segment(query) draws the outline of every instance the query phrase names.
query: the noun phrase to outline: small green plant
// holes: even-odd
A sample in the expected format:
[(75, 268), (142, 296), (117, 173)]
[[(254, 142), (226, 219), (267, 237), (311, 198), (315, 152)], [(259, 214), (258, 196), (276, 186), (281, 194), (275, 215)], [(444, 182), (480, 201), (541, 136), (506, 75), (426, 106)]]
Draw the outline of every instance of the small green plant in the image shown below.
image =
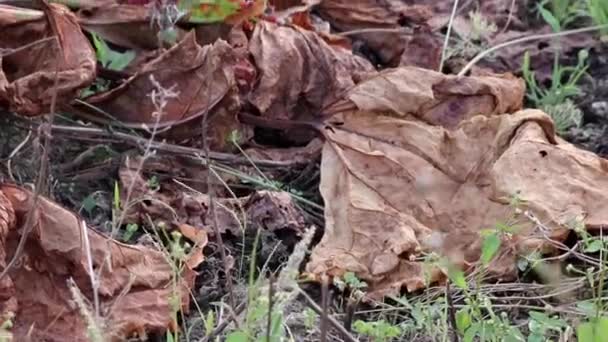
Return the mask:
[(9, 342), (13, 341), (13, 337), (11, 331), (11, 330), (13, 326), (13, 322), (14, 314), (11, 312), (9, 312), (0, 324), (0, 342)]
[(244, 323), (240, 328), (228, 333), (225, 341), (238, 342), (258, 341), (269, 342), (281, 342), (287, 340), (287, 330), (285, 326), (284, 312), (287, 304), (296, 299), (299, 292), (299, 286), (296, 279), (299, 273), (298, 269), (305, 256), (306, 252), (314, 234), (314, 228), (310, 228), (304, 234), (303, 238), (296, 246), (292, 254), (278, 276), (275, 281), (263, 279), (264, 268), (256, 278), (256, 252), (260, 236), (259, 231), (254, 241), (250, 262), (249, 282), (247, 289), (247, 297), (248, 301)]
[(126, 227), (122, 239), (125, 243), (126, 242), (130, 241), (134, 234), (138, 231), (139, 227), (138, 225), (133, 223), (129, 223)]
[(608, 317), (600, 317), (596, 318), (591, 318), (589, 321), (579, 324), (576, 329), (578, 341), (581, 342), (600, 342), (605, 341), (605, 337), (608, 336)]
[(489, 47), (487, 43), (492, 36), (497, 31), (497, 27), (494, 23), (487, 20), (480, 11), (470, 11), (469, 16), (470, 30), (464, 32), (460, 32), (456, 44), (448, 48), (447, 57), (448, 58), (457, 56), (469, 58), (476, 55)]
[(549, 340), (548, 337), (554, 337), (553, 335), (561, 336), (564, 331), (569, 325), (558, 317), (552, 317), (542, 312), (534, 311), (530, 311), (529, 314), (530, 319), (528, 323), (529, 334), (526, 342), (544, 342)]
[[(587, 0), (587, 11), (589, 15), (592, 19), (596, 25), (608, 25), (608, 1), (604, 0)], [(608, 28), (604, 28), (601, 32), (602, 36), (602, 40), (608, 40)]]
[(97, 60), (100, 64), (106, 68), (113, 70), (118, 71), (124, 70), (128, 65), (135, 57), (135, 53), (131, 50), (123, 52), (119, 52), (111, 49), (105, 41), (96, 34), (92, 32), (93, 43), (95, 47)]
[(553, 119), (557, 133), (561, 135), (568, 131), (571, 127), (581, 127), (583, 118), (583, 113), (580, 108), (577, 107), (572, 100), (566, 99), (563, 103), (555, 105), (548, 105), (544, 106), (543, 110)]
[(552, 117), (555, 123), (558, 133), (563, 133), (572, 127), (580, 126), (582, 119), (582, 113), (571, 100), (571, 98), (582, 94), (581, 90), (578, 83), (582, 76), (585, 75), (588, 68), (588, 52), (585, 50), (581, 50), (578, 55), (578, 61), (577, 65), (569, 67), (561, 66), (559, 62), (559, 54), (555, 54), (550, 87), (546, 89), (537, 83), (535, 72), (531, 71), (530, 66), (530, 57), (528, 51), (524, 56), (522, 71), (523, 77), (526, 82), (528, 90), (526, 96), (532, 103), (535, 107), (544, 111)]
[[(124, 70), (135, 57), (135, 52), (130, 50), (125, 52), (119, 52), (111, 49), (106, 42), (95, 33), (91, 33), (93, 44), (95, 48), (97, 61), (105, 68), (118, 71)], [(99, 92), (107, 91), (110, 87), (110, 83), (108, 80), (101, 78), (96, 78), (92, 85), (82, 90), (80, 97), (84, 98)]]
[(529, 53), (525, 53), (522, 67), (522, 73), (528, 87), (528, 91), (527, 98), (538, 108), (543, 108), (549, 105), (559, 105), (569, 98), (582, 94), (578, 82), (582, 76), (586, 73), (588, 66), (587, 62), (588, 54), (587, 50), (581, 50), (578, 55), (578, 62), (576, 66), (570, 67), (561, 66), (559, 62), (559, 54), (555, 54), (554, 63), (551, 78), (551, 84), (548, 89), (544, 89), (537, 83), (535, 73), (530, 68), (530, 58)]
[(156, 191), (160, 190), (160, 184), (159, 180), (157, 176), (152, 176), (149, 180), (148, 178), (147, 184), (148, 188), (152, 191)]
[(584, 11), (579, 0), (544, 0), (537, 4), (538, 11), (543, 18), (551, 27), (554, 32), (562, 31), (565, 28), (578, 18), (585, 15)]
[(304, 311), (304, 322), (303, 320), (304, 325), (308, 331), (314, 330), (317, 317), (317, 313), (313, 310), (310, 308), (306, 308)]
[(398, 326), (389, 323), (384, 320), (382, 320), (371, 322), (367, 322), (360, 320), (358, 320), (353, 323), (353, 327), (354, 331), (361, 335), (367, 336), (374, 342), (380, 342), (387, 341), (391, 339), (399, 337), (402, 333), (402, 329)]
[[(173, 322), (177, 323), (181, 309), (181, 299), (182, 295), (180, 283), (180, 279), (191, 246), (187, 243), (182, 241), (182, 234), (177, 231), (173, 231), (169, 239), (168, 252), (169, 264), (172, 265), (172, 282), (171, 280), (172, 291), (168, 300), (171, 312), (171, 318)], [(167, 331), (167, 341), (179, 341), (179, 330), (172, 332)], [(162, 233), (166, 235), (166, 230), (161, 227), (159, 227)]]
[(364, 296), (364, 289), (368, 286), (365, 282), (360, 280), (353, 272), (346, 272), (341, 279), (336, 276), (333, 280), (333, 284), (342, 292), (349, 290), (349, 301), (359, 302)]

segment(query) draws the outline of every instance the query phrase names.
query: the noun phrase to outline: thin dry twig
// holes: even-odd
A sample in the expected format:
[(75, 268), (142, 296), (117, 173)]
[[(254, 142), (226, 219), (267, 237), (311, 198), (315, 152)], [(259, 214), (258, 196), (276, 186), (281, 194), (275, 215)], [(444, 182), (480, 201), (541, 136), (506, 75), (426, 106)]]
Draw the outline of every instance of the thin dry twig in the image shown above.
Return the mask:
[(457, 75), (459, 76), (463, 76), (478, 62), (482, 59), (489, 54), (502, 48), (530, 41), (548, 39), (570, 35), (589, 32), (596, 31), (608, 28), (608, 24), (595, 26), (552, 33), (546, 34), (540, 34), (527, 36), (505, 42), (496, 45), (488, 49), (481, 52), (470, 61)]
[[(338, 322), (333, 316), (327, 315), (325, 318), (328, 323), (340, 333), (343, 339), (348, 342), (357, 342), (357, 339), (352, 336), (346, 329), (343, 325)], [(300, 294), (304, 299), (308, 307), (310, 307), (314, 311), (321, 317), (325, 316), (324, 315), (324, 311), (305, 291), (300, 288), (299, 291)]]
[[(230, 308), (235, 309), (235, 298), (232, 280), (232, 273), (229, 264), (228, 257), (226, 253), (226, 249), (220, 229), (215, 200), (214, 188), (211, 184), (213, 175), (212, 172), (207, 172), (207, 193), (209, 200), (209, 210), (212, 216), (213, 222), (213, 228), (219, 248), (226, 279), (226, 285), (228, 292), (228, 297)], [(204, 114), (202, 121), (202, 137), (205, 160), (206, 160), (206, 165), (210, 170), (213, 166), (213, 162), (210, 158), (210, 150), (209, 143), (207, 138), (209, 111)]]
[(320, 331), (320, 342), (327, 342), (328, 325), (328, 321), (329, 316), (328, 311), (329, 299), (328, 280), (326, 276), (323, 276), (321, 281), (322, 297), (321, 301), (322, 303), (321, 324)]
[(456, 15), (457, 10), (459, 1), (458, 0), (454, 0), (454, 2), (452, 10), (448, 24), (447, 30), (443, 46), (440, 64), (439, 67), (438, 72), (442, 72), (446, 57), (447, 53), (447, 50), (451, 33), (454, 19)]
[[(62, 125), (53, 125), (53, 131), (57, 133), (72, 134), (76, 135), (75, 139), (83, 139), (84, 135), (95, 136), (110, 137), (122, 140), (124, 142), (139, 147), (144, 146), (150, 142), (150, 148), (159, 151), (187, 156), (203, 162), (206, 166), (205, 151), (199, 149), (172, 144), (164, 142), (151, 141), (147, 139), (133, 135), (121, 132), (112, 132), (100, 128), (84, 127), (78, 127)], [(250, 163), (246, 158), (230, 154), (218, 152), (209, 151), (208, 159), (228, 163), (243, 165), (249, 165)], [(252, 159), (258, 167), (290, 167), (300, 164), (297, 162), (281, 162), (279, 161)]]

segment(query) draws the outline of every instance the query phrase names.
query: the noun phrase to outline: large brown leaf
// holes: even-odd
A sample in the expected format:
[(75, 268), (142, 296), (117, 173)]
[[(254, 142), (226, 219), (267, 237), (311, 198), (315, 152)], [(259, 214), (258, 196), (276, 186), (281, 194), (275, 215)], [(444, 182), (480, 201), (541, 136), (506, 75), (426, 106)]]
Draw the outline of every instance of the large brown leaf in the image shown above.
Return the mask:
[[(74, 15), (63, 5), (51, 4), (45, 7), (44, 16), (40, 16), (34, 11), (5, 6), (0, 7), (0, 51), (0, 92), (0, 106), (6, 106), (10, 111), (29, 116), (41, 115), (49, 112), (53, 96), (56, 91), (58, 104), (67, 103), (77, 96), (80, 91), (91, 83), (95, 77), (96, 65), (95, 53), (79, 26)], [(57, 77), (57, 87), (53, 86)]]
[(479, 114), (490, 115), (516, 111), (522, 107), (525, 85), (522, 80), (509, 74), (472, 77), (460, 77), (447, 75), (420, 68), (406, 67), (382, 71), (361, 82), (345, 95), (345, 99), (328, 108), (328, 112), (345, 109), (359, 109), (365, 111), (376, 111), (399, 117), (419, 119), (432, 124), (453, 127), (463, 120)]
[[(307, 270), (318, 277), (322, 274), (339, 275), (350, 270), (369, 283), (371, 296), (380, 297), (387, 294), (397, 294), (402, 286), (411, 291), (425, 287), (422, 263), (414, 261), (429, 252), (437, 252), (463, 268), (474, 265), (480, 254), (480, 230), (492, 228), (516, 213), (509, 200), (516, 196), (528, 202), (525, 209), (536, 216), (549, 230), (538, 230), (535, 223), (519, 214), (518, 230), (511, 239), (503, 241), (503, 250), (491, 267), (494, 276), (508, 278), (515, 275), (515, 255), (543, 245), (544, 238), (564, 239), (568, 231), (566, 223), (583, 216), (587, 227), (594, 228), (608, 223), (608, 196), (604, 190), (608, 185), (608, 162), (591, 153), (580, 150), (557, 138), (550, 117), (538, 110), (527, 110), (505, 115), (492, 115), (516, 110), (521, 104), (523, 89), (516, 90), (520, 97), (509, 97), (505, 89), (518, 84), (517, 80), (494, 77), (458, 78), (421, 73), (420, 69), (405, 68), (384, 74), (382, 82), (356, 88), (348, 95), (361, 106), (353, 110), (342, 112), (329, 121), (344, 123), (326, 131), (327, 141), (323, 150), (321, 190), (326, 206), (326, 230), (323, 239), (314, 250)], [(460, 101), (469, 101), (463, 112), (458, 105)], [(438, 281), (440, 274), (435, 272), (433, 279)], [(449, 129), (435, 124), (446, 124)]]
[[(147, 6), (120, 4), (108, 4), (110, 3), (94, 7), (81, 9), (77, 14), (79, 23), (83, 29), (89, 32), (95, 33), (105, 40), (112, 43), (126, 48), (151, 50), (159, 47), (158, 25), (151, 25), (151, 8)], [(174, 31), (178, 40), (180, 40), (185, 36), (186, 32), (178, 27), (174, 27)]]
[(256, 27), (249, 44), (249, 49), (259, 71), (260, 77), (259, 83), (250, 96), (250, 100), (259, 110), (263, 116), (278, 119), (309, 119), (318, 116), (323, 107), (336, 100), (348, 89), (354, 85), (353, 76), (356, 72), (372, 71), (373, 67), (365, 60), (352, 54), (344, 48), (330, 46), (314, 32), (305, 30), (298, 27), (280, 26), (266, 22), (260, 22)]
[[(12, 331), (17, 341), (27, 340), (26, 336), (35, 341), (89, 341), (87, 334), (87, 324), (79, 308), (73, 305), (72, 294), (67, 284), (71, 278), (88, 300), (92, 300), (91, 280), (88, 269), (86, 247), (83, 237), (85, 231), (88, 235), (93, 265), (100, 274), (98, 279), (102, 313), (106, 325), (102, 332), (112, 341), (122, 341), (128, 336), (145, 332), (163, 332), (177, 323), (172, 321), (170, 298), (173, 294), (174, 269), (163, 252), (146, 247), (125, 245), (85, 227), (81, 218), (45, 198), (40, 198), (36, 207), (31, 209), (33, 194), (26, 190), (7, 184), (0, 186), (0, 257), (0, 266), (6, 267), (7, 258), (12, 258), (24, 223), (28, 215), (33, 215), (33, 231), (29, 234), (20, 266), (10, 270), (7, 277), (0, 285), (4, 290), (0, 295), (0, 307), (4, 316), (9, 310), (16, 314)], [(194, 281), (194, 273), (191, 268), (185, 268), (176, 284), (184, 311), (188, 309), (190, 291)], [(201, 249), (205, 239), (199, 238), (195, 249)], [(201, 257), (199, 250), (191, 255), (200, 263)], [(194, 268), (195, 263), (187, 261)], [(111, 260), (111, 268), (106, 261)]]
[[(341, 31), (348, 31), (372, 28), (395, 29), (400, 28), (399, 20), (404, 12), (408, 10), (409, 7), (399, 0), (378, 1), (370, 0), (323, 0), (318, 6), (318, 11), (321, 16), (327, 20), (335, 27)], [(364, 33), (356, 36), (365, 41), (378, 55), (382, 63), (395, 66), (399, 61), (401, 55), (405, 48), (404, 34), (399, 32), (387, 33), (384, 32), (380, 33)]]
[[(239, 109), (238, 91), (234, 73), (235, 57), (231, 46), (221, 40), (209, 45), (201, 46), (197, 44), (194, 32), (190, 32), (181, 42), (154, 59), (141, 66), (137, 73), (115, 88), (103, 93), (94, 95), (86, 99), (87, 102), (111, 114), (125, 124), (142, 128), (144, 124), (151, 129), (156, 125), (158, 129), (178, 128), (181, 136), (200, 134), (202, 118), (209, 112), (209, 133), (210, 145), (216, 150), (220, 150), (227, 145), (226, 138), (234, 129), (240, 131), (244, 136), (248, 135), (246, 128), (235, 119)], [(157, 84), (176, 93), (176, 97), (168, 98), (159, 118), (156, 114), (159, 109), (150, 98), (150, 94), (158, 92)], [(87, 108), (80, 106), (83, 111)]]

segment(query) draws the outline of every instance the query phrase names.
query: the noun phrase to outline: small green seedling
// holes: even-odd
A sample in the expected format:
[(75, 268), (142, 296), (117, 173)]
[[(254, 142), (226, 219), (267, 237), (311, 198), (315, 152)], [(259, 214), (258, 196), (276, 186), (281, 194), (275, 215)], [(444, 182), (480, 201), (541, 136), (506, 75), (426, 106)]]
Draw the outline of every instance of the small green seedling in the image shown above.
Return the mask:
[(133, 223), (128, 223), (130, 224), (127, 224), (125, 231), (123, 235), (122, 240), (126, 242), (130, 241), (134, 234), (138, 231), (139, 227), (138, 225)]
[(538, 12), (551, 27), (554, 32), (559, 32), (561, 31), (577, 19), (585, 14), (581, 6), (581, 2), (578, 0), (544, 0), (537, 4)]
[(376, 321), (372, 322), (367, 322), (360, 320), (358, 320), (353, 323), (353, 327), (354, 331), (361, 335), (368, 336), (372, 341), (377, 342), (381, 342), (389, 340), (398, 337), (402, 334), (402, 330), (399, 326), (393, 325), (383, 320)]
[(105, 41), (96, 34), (92, 32), (93, 43), (95, 47), (97, 59), (100, 64), (106, 68), (117, 71), (121, 71), (125, 69), (128, 65), (135, 57), (135, 53), (131, 50), (124, 52), (119, 52), (111, 49)]
[(530, 319), (528, 323), (529, 334), (526, 342), (544, 342), (550, 340), (547, 338), (549, 334), (560, 336), (568, 326), (566, 322), (556, 317), (551, 317), (543, 312), (533, 311), (529, 312)]
[(603, 342), (608, 334), (608, 317), (600, 317), (596, 318), (593, 318), (586, 322), (580, 324), (576, 329), (577, 337), (579, 342)]
[(588, 52), (585, 50), (581, 50), (578, 55), (578, 63), (574, 66), (566, 67), (559, 65), (559, 53), (555, 54), (550, 86), (546, 89), (537, 83), (535, 74), (530, 68), (530, 57), (528, 51), (524, 56), (524, 60), (522, 66), (522, 75), (526, 82), (528, 90), (526, 96), (536, 108), (543, 110), (552, 117), (555, 123), (557, 132), (562, 133), (571, 127), (580, 125), (582, 121), (582, 112), (571, 102), (571, 98), (581, 95), (582, 92), (578, 83), (584, 74), (585, 75), (588, 68)]
[[(589, 15), (592, 19), (596, 25), (608, 25), (608, 1), (604, 0), (587, 0), (587, 11)], [(602, 40), (608, 40), (608, 28), (604, 28), (601, 32), (602, 36)]]

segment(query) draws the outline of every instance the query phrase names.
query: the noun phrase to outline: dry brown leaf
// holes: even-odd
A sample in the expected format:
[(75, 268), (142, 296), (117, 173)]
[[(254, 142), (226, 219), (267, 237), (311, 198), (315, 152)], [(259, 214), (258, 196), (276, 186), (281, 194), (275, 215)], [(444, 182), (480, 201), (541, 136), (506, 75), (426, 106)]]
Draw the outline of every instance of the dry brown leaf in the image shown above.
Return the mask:
[(460, 77), (443, 74), (424, 69), (411, 67), (404, 67), (381, 72), (361, 82), (345, 96), (346, 100), (337, 103), (327, 111), (331, 112), (336, 108), (357, 108), (364, 111), (377, 111), (405, 118), (416, 118), (432, 124), (453, 127), (463, 120), (479, 114), (492, 115), (512, 112), (521, 109), (525, 87), (524, 81), (509, 74), (469, 77)]
[(529, 251), (543, 244), (543, 233), (556, 240), (563, 240), (567, 235), (566, 222), (583, 216), (588, 227), (599, 227), (608, 223), (608, 196), (603, 190), (608, 184), (608, 163), (594, 154), (577, 149), (565, 142), (556, 140), (551, 119), (541, 111), (529, 110), (510, 115), (490, 116), (477, 116), (463, 122), (453, 131), (437, 126), (362, 111), (343, 114), (344, 127), (327, 132), (328, 140), (323, 153), (321, 189), (326, 205), (326, 232), (320, 244), (314, 249), (308, 271), (317, 275), (328, 273), (336, 276), (351, 270), (370, 283), (371, 296), (397, 294), (403, 285), (411, 292), (425, 285), (421, 264), (412, 260), (425, 252), (435, 251), (449, 257), (454, 263), (468, 267), (478, 259), (480, 246), (479, 232), (506, 220), (515, 210), (508, 205), (511, 197), (516, 195), (527, 202), (526, 209), (538, 217), (550, 230), (547, 234), (536, 230), (533, 222), (521, 218), (513, 241), (504, 242), (505, 252), (491, 268), (495, 276), (509, 278), (515, 274), (515, 251)]
[[(17, 223), (22, 225), (28, 215), (33, 215), (33, 229), (29, 236), (20, 267), (9, 270), (8, 278), (14, 283), (8, 292), (3, 292), (0, 298), (6, 293), (11, 293), (13, 297), (0, 302), (0, 308), (6, 309), (10, 300), (15, 300), (16, 306), (13, 332), (17, 340), (27, 340), (26, 336), (35, 341), (89, 341), (86, 323), (79, 308), (73, 305), (71, 293), (68, 286), (68, 280), (72, 279), (88, 301), (92, 301), (92, 293), (87, 265), (87, 255), (82, 234), (87, 231), (94, 265), (99, 272), (99, 293), (102, 306), (100, 311), (110, 313), (104, 317), (108, 329), (102, 331), (113, 341), (121, 341), (133, 334), (145, 332), (162, 332), (176, 324), (172, 320), (170, 298), (172, 294), (173, 268), (168, 262), (163, 252), (145, 247), (121, 244), (83, 226), (83, 219), (45, 198), (39, 198), (37, 208), (31, 208), (33, 193), (5, 183), (0, 189), (0, 199), (3, 217), (14, 215)], [(0, 262), (5, 267), (8, 258), (12, 257), (19, 239), (21, 230), (15, 223), (0, 239), (8, 243), (1, 245), (5, 257)], [(177, 285), (182, 300), (182, 309), (187, 311), (190, 293), (194, 280), (194, 272), (187, 267), (183, 272)], [(106, 255), (111, 257), (112, 265), (110, 270), (105, 261)], [(9, 206), (4, 199), (8, 199)]]
[(278, 161), (291, 161), (303, 164), (312, 162), (320, 155), (323, 143), (320, 139), (313, 139), (310, 143), (303, 147), (279, 148), (257, 147), (248, 148), (245, 152), (251, 158)]
[[(105, 4), (94, 7), (81, 9), (78, 13), (78, 21), (84, 30), (95, 33), (105, 40), (119, 46), (131, 49), (144, 50), (153, 50), (159, 47), (158, 29), (156, 25), (151, 25), (151, 11), (149, 7), (139, 5), (117, 4)], [(175, 27), (176, 36), (179, 42), (186, 34), (186, 31), (179, 28)]]
[(207, 245), (208, 241), (208, 237), (206, 231), (202, 229), (198, 229), (192, 226), (185, 224), (179, 224), (178, 228), (182, 235), (194, 243), (194, 247), (192, 253), (186, 263), (186, 266), (191, 269), (193, 269), (197, 266), (201, 264), (204, 260), (203, 248)]
[[(401, 68), (363, 82), (346, 96), (357, 104), (356, 108), (338, 114), (328, 122), (343, 123), (327, 130), (321, 169), (321, 191), (325, 204), (326, 230), (323, 239), (313, 252), (307, 271), (316, 276), (326, 273), (337, 277), (350, 270), (370, 284), (370, 296), (396, 295), (403, 286), (411, 291), (425, 287), (422, 263), (415, 261), (426, 252), (435, 252), (448, 257), (453, 263), (467, 269), (478, 260), (481, 246), (480, 231), (494, 227), (515, 213), (509, 202), (515, 195), (528, 202), (525, 208), (549, 228), (548, 233), (536, 230), (536, 224), (520, 214), (517, 233), (509, 240), (504, 240), (502, 251), (490, 268), (494, 277), (511, 278), (516, 274), (515, 254), (546, 246), (544, 235), (559, 241), (565, 239), (569, 230), (564, 226), (572, 220), (583, 216), (589, 230), (608, 223), (608, 196), (603, 190), (608, 184), (608, 162), (591, 153), (580, 150), (557, 138), (550, 117), (538, 110), (523, 110), (510, 115), (492, 115), (519, 109), (523, 96), (523, 85), (513, 77), (484, 77), (458, 78), (413, 68)], [(442, 276), (436, 269), (431, 280), (441, 280)]]
[[(155, 126), (162, 131), (171, 128), (172, 136), (187, 137), (200, 134), (202, 128), (201, 119), (208, 113), (208, 136), (210, 148), (217, 151), (230, 148), (227, 138), (232, 131), (236, 130), (246, 137), (251, 134), (247, 127), (239, 123), (236, 117), (240, 106), (234, 72), (235, 57), (231, 47), (224, 41), (218, 41), (211, 45), (201, 46), (196, 43), (195, 35), (192, 31), (181, 42), (153, 60), (143, 65), (136, 74), (117, 87), (106, 92), (88, 97), (86, 101), (112, 115), (125, 124), (141, 128), (144, 123), (150, 131)], [(152, 92), (159, 93), (155, 83), (176, 93), (177, 97), (169, 98), (159, 118), (155, 114), (158, 109), (149, 97)], [(88, 109), (83, 106), (78, 107), (83, 110)]]
[[(49, 112), (53, 96), (56, 91), (58, 104), (67, 103), (77, 96), (79, 92), (94, 80), (96, 69), (96, 56), (90, 44), (78, 25), (76, 18), (64, 5), (51, 4), (45, 7), (44, 17), (32, 18), (33, 12), (4, 6), (0, 7), (0, 67), (0, 107), (7, 107), (10, 111), (29, 116), (45, 114)], [(15, 15), (15, 11), (19, 11), (23, 15)], [(57, 76), (57, 87), (53, 87)], [(47, 39), (54, 36), (58, 39)]]
[[(151, 219), (154, 224), (169, 226), (174, 225), (179, 229), (190, 226), (197, 230), (202, 230), (211, 235), (216, 234), (213, 228), (214, 218), (210, 211), (210, 203), (206, 188), (206, 173), (197, 166), (198, 174), (194, 174), (186, 165), (180, 165), (180, 160), (176, 158), (148, 159), (141, 171), (169, 175), (164, 177), (158, 177), (158, 188), (153, 188), (148, 180), (136, 173), (141, 162), (141, 157), (128, 158), (119, 171), (119, 176), (121, 183), (121, 203), (131, 203), (124, 222), (140, 224), (149, 224)], [(235, 235), (241, 234), (245, 217), (249, 226), (255, 226), (272, 231), (284, 229), (292, 231), (298, 236), (304, 228), (303, 216), (287, 192), (278, 192), (260, 191), (248, 196), (237, 198), (221, 198), (228, 195), (222, 183), (211, 185), (216, 187), (215, 193), (219, 195), (216, 207), (220, 233), (230, 232)], [(177, 179), (182, 183), (191, 183), (192, 187), (177, 184)], [(187, 234), (182, 231), (189, 239), (193, 240), (193, 234)], [(224, 181), (231, 181), (223, 175)]]
[(305, 120), (318, 117), (322, 108), (341, 96), (343, 92), (354, 85), (353, 76), (356, 72), (372, 71), (373, 67), (365, 60), (342, 48), (329, 46), (316, 33), (296, 27), (280, 26), (266, 22), (260, 22), (256, 27), (250, 40), (249, 49), (260, 74), (259, 83), (249, 97), (250, 102), (257, 107), (263, 116), (278, 119), (296, 119)]
[[(402, 14), (408, 10), (409, 6), (398, 0), (381, 1), (369, 0), (323, 0), (317, 7), (318, 13), (340, 31), (348, 31), (373, 28), (396, 29), (400, 28), (399, 20), (401, 19)], [(366, 33), (357, 35), (356, 37), (365, 41), (372, 50), (377, 53), (382, 63), (393, 66), (397, 65), (405, 48), (405, 43), (403, 39), (403, 33), (398, 32), (388, 33), (379, 33)]]

